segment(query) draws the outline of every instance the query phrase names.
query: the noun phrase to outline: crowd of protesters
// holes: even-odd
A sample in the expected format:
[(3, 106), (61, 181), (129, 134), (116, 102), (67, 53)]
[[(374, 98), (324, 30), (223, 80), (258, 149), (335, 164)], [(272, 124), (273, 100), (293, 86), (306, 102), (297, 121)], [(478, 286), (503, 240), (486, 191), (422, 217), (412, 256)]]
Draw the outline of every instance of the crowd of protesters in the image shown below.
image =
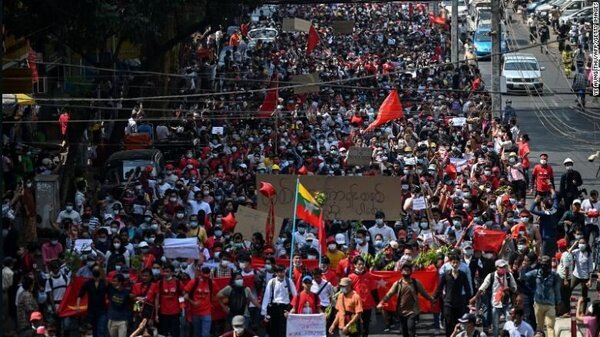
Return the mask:
[[(24, 180), (4, 195), (2, 211), (5, 261), (2, 273), (3, 309), (12, 319), (3, 321), (5, 334), (22, 337), (35, 335), (112, 337), (137, 336), (285, 336), (287, 314), (325, 313), (328, 333), (343, 336), (369, 336), (375, 317), (386, 332), (400, 330), (405, 337), (415, 336), (420, 311), (417, 294), (440, 306), (433, 323), (448, 336), (554, 336), (555, 318), (569, 313), (569, 298), (575, 287), (583, 290), (576, 318), (588, 327), (589, 336), (597, 336), (600, 305), (588, 299), (594, 271), (592, 250), (598, 230), (598, 191), (580, 197), (581, 176), (570, 158), (530, 157), (529, 138), (519, 127), (514, 110), (490, 111), (490, 99), (476, 64), (449, 64), (450, 38), (447, 26), (432, 23), (426, 4), (368, 4), (281, 6), (271, 13), (260, 13), (256, 22), (241, 23), (240, 27), (196, 34), (186, 46), (181, 61), (188, 66), (184, 92), (231, 92), (208, 99), (181, 102), (172, 121), (153, 128), (158, 140), (168, 142), (174, 136), (193, 139), (193, 145), (157, 175), (152, 168), (136, 170), (122, 194), (89, 187), (102, 183), (83, 178), (76, 180), (77, 191), (58, 213), (46, 238), (36, 236), (33, 174), (51, 174), (58, 159), (42, 158), (35, 170), (23, 171), (25, 156), (4, 159), (4, 173)], [(294, 226), (288, 218), (270, 246), (260, 231), (247, 238), (222, 222), (240, 206), (257, 207), (256, 173), (344, 176), (396, 176), (403, 184), (397, 195), (402, 218), (389, 220), (381, 210), (372, 216), (375, 221), (326, 221), (326, 237), (316, 237), (318, 230), (300, 221)], [(371, 132), (362, 132), (376, 118), (378, 106), (393, 88), (398, 90), (405, 116)], [(310, 19), (321, 38), (315, 50), (306, 56), (306, 32), (281, 32), (281, 22), (286, 16)], [(198, 238), (198, 259), (165, 258), (163, 240), (173, 238)], [(481, 251), (473, 246), (474, 233), (480, 229), (506, 232), (500, 251)], [(61, 299), (75, 277), (88, 277), (71, 309), (83, 315), (58, 317)], [(323, 83), (319, 92), (298, 94), (285, 86), (293, 76), (317, 73)], [(382, 298), (375, 294), (370, 271), (393, 270), (403, 275)], [(410, 275), (421, 267), (439, 271), (438, 289), (430, 294)], [(257, 118), (266, 87), (274, 81), (280, 82), (276, 108), (263, 118)], [(347, 155), (351, 145), (372, 149), (371, 165), (348, 166)], [(280, 33), (273, 41), (252, 40), (252, 29), (276, 28)], [(334, 34), (333, 20), (354, 20), (353, 34)], [(143, 123), (143, 106), (135, 108), (127, 127), (134, 134)], [(567, 173), (557, 178), (548, 159), (564, 161)], [(376, 311), (397, 295), (397, 308), (380, 316)], [(430, 208), (414, 211), (412, 200), (424, 195)], [(227, 319), (212, 320), (215, 296)], [(230, 276), (230, 284), (217, 292), (211, 280)], [(429, 266), (418, 265), (419, 256), (439, 252)], [(78, 239), (92, 239), (93, 244), (75, 249)], [(264, 267), (252, 266), (252, 257), (264, 258)], [(292, 266), (277, 265), (278, 258), (292, 259)], [(305, 262), (321, 257), (314, 269)], [(223, 127), (223, 133), (212, 133), (213, 127)], [(327, 240), (326, 252), (317, 242)], [(252, 288), (243, 282), (253, 277)]]

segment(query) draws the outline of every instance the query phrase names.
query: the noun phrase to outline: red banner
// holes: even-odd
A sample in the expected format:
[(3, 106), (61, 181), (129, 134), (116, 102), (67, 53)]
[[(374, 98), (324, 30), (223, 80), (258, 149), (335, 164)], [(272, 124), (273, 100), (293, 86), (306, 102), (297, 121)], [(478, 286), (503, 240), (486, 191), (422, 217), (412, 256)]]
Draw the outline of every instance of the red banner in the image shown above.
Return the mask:
[(77, 298), (79, 294), (80, 290), (84, 284), (90, 278), (79, 277), (75, 277), (66, 289), (63, 299), (60, 304), (58, 310), (58, 315), (61, 317), (79, 316), (83, 316), (87, 311), (87, 303), (88, 301), (87, 296), (82, 297), (80, 304), (80, 311), (77, 311)]
[(474, 229), (473, 246), (474, 250), (485, 252), (487, 251), (497, 253), (499, 252), (502, 246), (507, 234), (505, 232), (501, 231), (490, 230), (480, 227)]
[[(402, 273), (393, 271), (372, 271), (370, 272), (374, 279), (376, 288), (380, 299), (383, 298), (396, 281), (400, 279)], [(438, 284), (439, 278), (437, 270), (429, 271), (428, 269), (423, 271), (414, 271), (411, 277), (419, 281), (420, 281), (424, 288), (430, 295), (434, 295), (436, 289)], [(440, 312), (439, 302), (433, 305), (432, 305), (430, 301), (419, 295), (418, 297), (420, 309), (422, 313), (436, 313)], [(397, 295), (394, 295), (384, 306), (384, 310), (389, 311), (395, 311), (397, 306)]]
[[(251, 259), (251, 264), (252, 268), (257, 269), (264, 268), (265, 263), (265, 259), (263, 258), (253, 256)], [(319, 264), (319, 260), (314, 260), (302, 259), (302, 263), (307, 269), (312, 270), (318, 268)], [(276, 259), (276, 264), (284, 267), (289, 269), (290, 263), (290, 259)]]

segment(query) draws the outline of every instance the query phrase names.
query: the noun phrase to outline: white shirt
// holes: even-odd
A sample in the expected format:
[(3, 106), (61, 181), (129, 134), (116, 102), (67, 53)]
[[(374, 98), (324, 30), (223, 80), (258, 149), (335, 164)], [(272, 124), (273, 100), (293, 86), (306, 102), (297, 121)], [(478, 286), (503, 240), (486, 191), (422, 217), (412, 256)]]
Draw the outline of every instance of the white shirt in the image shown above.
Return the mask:
[(54, 299), (55, 305), (59, 306), (58, 305), (62, 299), (66, 291), (66, 287), (68, 286), (69, 281), (68, 277), (60, 273), (58, 276), (49, 275), (48, 279), (46, 281), (45, 288), (45, 292), (49, 294)]
[(498, 272), (494, 272), (487, 275), (479, 289), (480, 291), (485, 292), (492, 285), (492, 306), (496, 308), (502, 308), (503, 306), (502, 301), (497, 301), (495, 297), (496, 292), (502, 291), (501, 287), (505, 288), (509, 288), (513, 291), (517, 291), (517, 285), (515, 280), (513, 276), (508, 277), (508, 272), (504, 276), (500, 276), (496, 273)]
[(311, 288), (311, 292), (315, 294), (319, 293), (319, 297), (320, 305), (326, 307), (332, 304), (330, 300), (333, 295), (334, 289), (330, 282), (323, 279), (320, 284), (313, 280)]
[(374, 240), (377, 234), (381, 234), (383, 238), (384, 242), (388, 243), (393, 240), (396, 240), (396, 236), (393, 229), (385, 224), (381, 227), (377, 226), (379, 225), (372, 226), (369, 230), (371, 237)]
[(4, 266), (2, 270), (2, 290), (5, 291), (13, 285), (14, 276), (14, 272), (8, 267)]
[(59, 213), (56, 221), (59, 225), (63, 220), (68, 218), (72, 220), (74, 224), (81, 224), (81, 217), (79, 213), (75, 210), (70, 211), (72, 212), (66, 212), (68, 211), (64, 210)]
[[(293, 282), (286, 277), (281, 281), (276, 277), (268, 282), (265, 288), (265, 291), (262, 303), (261, 315), (266, 316), (267, 312), (267, 308), (270, 303), (286, 304), (290, 304), (290, 292), (292, 297), (297, 295), (296, 289)], [(288, 291), (288, 282), (290, 288)]]
[(533, 329), (530, 324), (525, 321), (521, 322), (518, 327), (516, 326), (515, 325), (513, 321), (507, 321), (504, 326), (503, 330), (509, 331), (511, 335), (511, 337), (515, 336), (516, 337), (533, 337), (534, 333)]
[(189, 200), (188, 202), (190, 210), (190, 214), (198, 214), (198, 211), (203, 210), (205, 213), (205, 215), (208, 215), (212, 213), (210, 206), (207, 202), (203, 201)]
[(593, 261), (592, 256), (590, 252), (581, 252), (578, 248), (572, 251), (574, 263), (574, 268), (572, 274), (576, 277), (580, 279), (589, 279), (592, 271), (593, 273)]
[[(589, 198), (582, 201), (581, 208), (584, 212), (586, 212), (593, 209), (600, 210), (600, 199), (598, 200), (594, 203), (593, 204)], [(585, 220), (585, 224), (590, 224), (600, 225), (600, 221), (599, 218), (588, 218), (586, 215)]]

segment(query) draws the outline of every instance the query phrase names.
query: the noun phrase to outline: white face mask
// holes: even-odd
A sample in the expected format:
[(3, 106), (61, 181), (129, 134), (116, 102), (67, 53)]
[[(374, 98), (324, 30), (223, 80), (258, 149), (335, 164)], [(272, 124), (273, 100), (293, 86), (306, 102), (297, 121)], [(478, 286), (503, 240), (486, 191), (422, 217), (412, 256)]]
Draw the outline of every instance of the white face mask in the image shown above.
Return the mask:
[(547, 164), (547, 160), (542, 159), (541, 161), (540, 159), (540, 164), (542, 165), (546, 165)]
[(329, 244), (328, 247), (328, 249), (332, 251), (336, 249), (337, 247), (337, 245), (335, 244)]
[(244, 328), (234, 328), (234, 331), (236, 335), (240, 335), (243, 334), (244, 330)]
[(240, 262), (239, 265), (240, 269), (245, 269), (247, 267), (247, 263), (243, 262)]
[(244, 280), (242, 279), (236, 279), (234, 282), (235, 285), (239, 287), (243, 286), (243, 284)]
[(384, 221), (383, 219), (376, 219), (376, 224), (379, 225), (383, 225)]

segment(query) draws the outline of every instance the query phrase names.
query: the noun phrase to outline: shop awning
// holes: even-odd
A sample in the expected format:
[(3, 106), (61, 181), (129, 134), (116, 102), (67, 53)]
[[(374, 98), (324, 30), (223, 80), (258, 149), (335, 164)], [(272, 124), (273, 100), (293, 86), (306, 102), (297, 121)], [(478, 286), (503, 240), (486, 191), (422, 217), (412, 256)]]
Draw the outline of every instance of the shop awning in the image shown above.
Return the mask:
[(32, 105), (36, 104), (34, 98), (26, 94), (3, 94), (2, 97), (2, 104), (5, 105), (12, 105), (16, 104), (23, 105)]

